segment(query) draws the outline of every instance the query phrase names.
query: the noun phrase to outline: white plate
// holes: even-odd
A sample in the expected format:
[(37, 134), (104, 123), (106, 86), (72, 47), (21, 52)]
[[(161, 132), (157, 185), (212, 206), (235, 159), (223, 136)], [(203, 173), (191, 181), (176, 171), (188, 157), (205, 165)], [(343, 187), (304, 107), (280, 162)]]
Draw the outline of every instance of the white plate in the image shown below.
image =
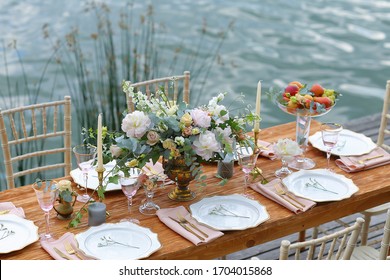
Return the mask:
[[(99, 182), (98, 179), (98, 175), (94, 167), (88, 173), (88, 183), (87, 188), (90, 189), (95, 190), (98, 186)], [(70, 174), (73, 179), (73, 181), (82, 187), (85, 187), (85, 183), (82, 172), (81, 170), (77, 168), (71, 171)], [(121, 185), (119, 184), (109, 183), (106, 187), (106, 191), (122, 190), (121, 189)], [(106, 170), (105, 171), (103, 176), (104, 176), (110, 172), (114, 167), (116, 163), (114, 161), (108, 163), (104, 166)], [(138, 173), (136, 169), (130, 169), (133, 173), (134, 178), (137, 178)]]
[[(264, 206), (254, 200), (246, 198), (242, 195), (234, 194), (235, 195), (220, 196), (216, 196), (205, 198), (198, 202), (189, 206), (193, 217), (200, 223), (204, 224), (216, 230), (241, 230), (254, 227), (269, 219), (269, 215)], [(211, 214), (212, 211), (222, 207), (221, 212), (228, 216), (224, 216), (213, 214)], [(229, 216), (233, 213), (243, 217)]]
[[(38, 228), (32, 221), (24, 219), (16, 215), (12, 214), (4, 214), (0, 216), (0, 239), (0, 253), (7, 253), (19, 250), (36, 241), (39, 239)], [(11, 231), (14, 233), (4, 237), (7, 235), (7, 231)]]
[[(332, 150), (332, 154), (340, 156), (356, 156), (366, 154), (370, 152), (377, 147), (375, 143), (371, 140), (372, 139), (362, 134), (358, 133), (345, 129), (343, 129), (339, 135), (338, 142)], [(316, 148), (322, 151), (326, 152), (326, 148), (323, 143), (321, 134), (320, 130), (308, 138), (310, 143)]]
[[(316, 169), (312, 170), (301, 170), (290, 175), (283, 179), (283, 183), (287, 186), (288, 190), (296, 195), (316, 202), (337, 201), (348, 198), (359, 190), (352, 180), (342, 175), (334, 173), (325, 169)], [(322, 190), (314, 187), (306, 186), (306, 184), (311, 182), (311, 179), (316, 181), (326, 189)]]
[[(92, 227), (88, 230), (75, 236), (81, 250), (88, 255), (103, 260), (122, 260), (141, 259), (149, 256), (160, 248), (161, 244), (158, 239), (157, 234), (152, 232), (149, 228), (145, 228), (130, 222), (115, 223), (117, 224), (107, 223), (96, 227)], [(107, 244), (104, 238), (112, 240), (123, 244), (113, 244), (106, 246), (101, 246)], [(132, 248), (125, 245), (135, 246), (139, 248)]]

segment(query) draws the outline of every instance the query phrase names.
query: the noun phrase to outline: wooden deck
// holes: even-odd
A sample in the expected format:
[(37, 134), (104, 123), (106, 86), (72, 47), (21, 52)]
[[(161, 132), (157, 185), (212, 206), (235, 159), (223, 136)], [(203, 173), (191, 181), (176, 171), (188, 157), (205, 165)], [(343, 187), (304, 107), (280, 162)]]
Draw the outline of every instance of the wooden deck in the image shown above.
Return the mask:
[[(279, 247), (282, 240), (287, 239), (295, 243), (298, 239), (298, 233), (278, 239), (244, 250), (226, 256), (226, 259), (238, 259), (242, 260), (249, 259), (254, 256), (260, 259), (267, 260), (276, 260), (279, 256)], [(381, 118), (380, 114), (370, 116), (353, 120), (343, 125), (345, 128), (359, 133), (362, 133), (369, 137), (376, 143), (379, 129), (380, 119)], [(384, 214), (373, 216), (371, 222), (370, 231), (368, 237), (368, 244), (375, 248), (379, 249), (383, 231), (384, 222), (386, 217), (386, 212)], [(338, 222), (332, 221), (332, 222), (321, 225), (319, 236), (325, 233), (330, 233), (341, 229), (342, 225)], [(342, 218), (341, 221), (347, 224), (352, 225), (355, 221), (357, 217), (362, 216), (362, 215), (358, 213), (353, 215)], [(312, 232), (310, 230), (306, 232), (307, 238), (311, 237)], [(390, 138), (389, 140), (386, 142), (390, 142)]]

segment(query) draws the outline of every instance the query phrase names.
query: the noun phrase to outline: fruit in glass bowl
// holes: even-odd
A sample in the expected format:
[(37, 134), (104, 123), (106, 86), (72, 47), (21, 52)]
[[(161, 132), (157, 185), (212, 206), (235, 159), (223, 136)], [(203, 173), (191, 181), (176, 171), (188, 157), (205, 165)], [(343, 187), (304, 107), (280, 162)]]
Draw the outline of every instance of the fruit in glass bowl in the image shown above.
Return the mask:
[(333, 89), (328, 89), (317, 83), (309, 86), (298, 81), (293, 81), (288, 84), (285, 88), (279, 95), (277, 99), (277, 103), (278, 107), (287, 113), (294, 115), (298, 114), (304, 116), (319, 116), (324, 114), (330, 111), (336, 103), (340, 94)]

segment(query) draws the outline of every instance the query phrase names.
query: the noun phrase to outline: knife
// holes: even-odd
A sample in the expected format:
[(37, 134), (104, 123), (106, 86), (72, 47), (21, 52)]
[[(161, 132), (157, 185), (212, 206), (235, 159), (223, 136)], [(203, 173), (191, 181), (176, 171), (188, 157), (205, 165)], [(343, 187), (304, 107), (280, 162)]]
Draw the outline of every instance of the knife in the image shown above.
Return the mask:
[(72, 260), (71, 258), (57, 248), (55, 247), (53, 247), (55, 251), (58, 255), (64, 259), (68, 260)]
[(198, 238), (203, 241), (206, 239), (204, 238), (195, 232), (189, 227), (183, 223), (178, 220), (175, 219), (169, 216), (168, 217), (177, 223), (186, 230), (194, 235)]

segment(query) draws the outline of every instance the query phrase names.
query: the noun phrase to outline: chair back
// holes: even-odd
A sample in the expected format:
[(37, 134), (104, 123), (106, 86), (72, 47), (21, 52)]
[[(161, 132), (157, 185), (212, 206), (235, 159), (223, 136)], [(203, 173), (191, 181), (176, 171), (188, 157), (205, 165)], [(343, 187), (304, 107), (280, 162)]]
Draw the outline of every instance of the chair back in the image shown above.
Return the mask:
[(386, 144), (386, 137), (390, 136), (390, 130), (388, 126), (388, 122), (390, 118), (390, 114), (389, 110), (390, 104), (390, 80), (387, 80), (385, 97), (384, 98), (383, 111), (382, 109), (381, 121), (378, 136), (377, 145), (382, 147), (383, 148), (388, 151), (390, 151), (390, 146), (388, 141)]
[(384, 228), (383, 238), (382, 238), (379, 256), (380, 261), (381, 260), (386, 260), (387, 258), (390, 245), (390, 207), (387, 212), (387, 216)]
[[(173, 101), (175, 104), (177, 101), (179, 96), (180, 80), (182, 83), (182, 99), (185, 103), (189, 104), (190, 100), (190, 71), (184, 71), (183, 75), (175, 76), (164, 77), (151, 80), (134, 83), (130, 84), (130, 86), (137, 90), (141, 91), (145, 94), (150, 98), (152, 90), (157, 95), (161, 86), (164, 92), (168, 99)], [(131, 97), (126, 93), (127, 108), (129, 112), (133, 112), (135, 108), (135, 104), (133, 102)]]
[[(63, 169), (64, 175), (68, 175), (71, 170), (71, 100), (70, 96), (65, 96), (63, 100), (32, 105), (4, 110), (0, 110), (0, 132), (6, 175), (7, 189), (16, 188), (15, 179), (30, 174), (57, 169)], [(32, 183), (21, 180), (20, 184)], [(62, 157), (57, 156), (58, 153), (62, 153)], [(63, 115), (63, 119), (59, 117)]]
[[(284, 240), (281, 242), (279, 260), (285, 260), (289, 259), (289, 252), (295, 252), (293, 258), (297, 260), (301, 259), (307, 252), (306, 260), (311, 260), (315, 259), (319, 260), (326, 259), (347, 260), (351, 258), (351, 255), (356, 245), (364, 221), (365, 220), (359, 217), (353, 225), (331, 234), (314, 239), (291, 244), (289, 240)], [(318, 246), (319, 250), (317, 256), (315, 253)], [(303, 249), (309, 247), (308, 251)]]

